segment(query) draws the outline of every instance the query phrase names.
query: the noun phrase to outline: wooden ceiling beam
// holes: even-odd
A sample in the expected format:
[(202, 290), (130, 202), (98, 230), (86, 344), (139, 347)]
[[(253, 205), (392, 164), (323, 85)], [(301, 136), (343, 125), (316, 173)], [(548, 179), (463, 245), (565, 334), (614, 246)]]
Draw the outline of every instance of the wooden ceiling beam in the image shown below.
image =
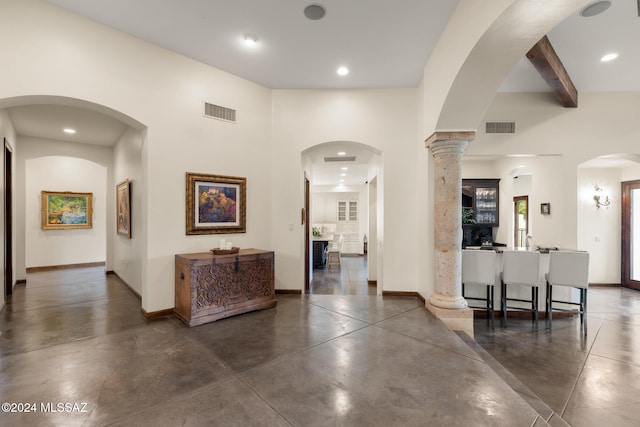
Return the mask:
[(552, 89), (557, 98), (564, 107), (571, 108), (576, 108), (578, 104), (578, 93), (568, 73), (546, 35), (526, 54), (526, 55), (542, 77)]

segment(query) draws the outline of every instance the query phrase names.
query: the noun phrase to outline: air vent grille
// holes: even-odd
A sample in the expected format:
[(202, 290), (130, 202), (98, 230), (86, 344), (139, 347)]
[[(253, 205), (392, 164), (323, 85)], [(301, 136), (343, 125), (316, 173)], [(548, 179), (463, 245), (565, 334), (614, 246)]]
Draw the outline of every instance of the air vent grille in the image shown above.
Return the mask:
[(515, 122), (485, 122), (485, 133), (490, 134), (511, 134), (515, 133)]
[(205, 103), (205, 108), (204, 112), (205, 116), (232, 122), (236, 122), (236, 110), (216, 105), (208, 103)]
[(325, 163), (332, 162), (352, 162), (356, 160), (356, 156), (339, 156), (335, 157), (324, 157), (324, 161)]

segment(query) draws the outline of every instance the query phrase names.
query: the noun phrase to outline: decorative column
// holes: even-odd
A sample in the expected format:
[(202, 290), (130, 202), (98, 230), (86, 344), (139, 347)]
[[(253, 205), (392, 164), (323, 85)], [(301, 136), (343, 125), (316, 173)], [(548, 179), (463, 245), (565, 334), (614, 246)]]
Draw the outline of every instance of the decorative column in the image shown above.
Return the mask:
[(476, 132), (436, 132), (426, 140), (426, 147), (430, 149), (434, 158), (434, 221), (435, 231), (434, 235), (435, 257), (435, 291), (426, 304), (427, 308), (453, 330), (461, 330), (473, 337), (473, 310), (468, 308), (466, 300), (462, 297), (461, 274), (461, 253), (462, 231), (461, 219), (462, 169), (461, 157), (464, 150), (470, 141), (474, 139)]

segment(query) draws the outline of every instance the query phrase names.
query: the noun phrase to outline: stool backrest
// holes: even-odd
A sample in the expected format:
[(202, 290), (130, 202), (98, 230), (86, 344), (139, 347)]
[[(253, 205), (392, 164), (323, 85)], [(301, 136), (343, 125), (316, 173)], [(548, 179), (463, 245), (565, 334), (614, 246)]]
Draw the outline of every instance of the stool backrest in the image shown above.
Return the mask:
[(546, 278), (551, 285), (561, 285), (587, 289), (588, 285), (589, 256), (588, 252), (556, 251), (551, 251), (550, 256), (549, 273)]
[(503, 252), (503, 271), (502, 278), (505, 283), (510, 284), (517, 284), (538, 287), (540, 279), (539, 265), (540, 261), (540, 254), (536, 251), (516, 251), (511, 250)]
[(492, 250), (462, 250), (462, 283), (469, 284), (494, 285), (496, 281), (496, 253)]

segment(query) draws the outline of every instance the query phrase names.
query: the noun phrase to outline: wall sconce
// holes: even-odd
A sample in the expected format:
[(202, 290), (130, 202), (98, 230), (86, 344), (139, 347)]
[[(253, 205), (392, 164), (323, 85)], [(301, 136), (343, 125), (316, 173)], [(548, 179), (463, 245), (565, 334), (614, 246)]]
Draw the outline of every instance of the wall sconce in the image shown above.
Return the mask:
[(608, 196), (609, 195), (603, 194), (604, 190), (596, 184), (595, 187), (595, 191), (596, 193), (594, 194), (593, 199), (595, 202), (596, 206), (598, 209), (602, 206), (606, 207), (608, 208), (611, 204), (611, 202)]

